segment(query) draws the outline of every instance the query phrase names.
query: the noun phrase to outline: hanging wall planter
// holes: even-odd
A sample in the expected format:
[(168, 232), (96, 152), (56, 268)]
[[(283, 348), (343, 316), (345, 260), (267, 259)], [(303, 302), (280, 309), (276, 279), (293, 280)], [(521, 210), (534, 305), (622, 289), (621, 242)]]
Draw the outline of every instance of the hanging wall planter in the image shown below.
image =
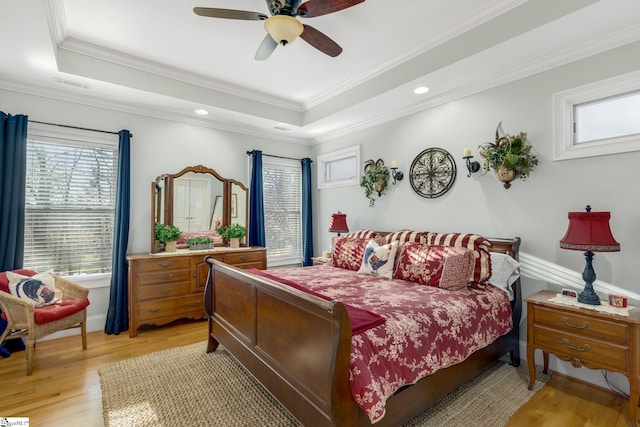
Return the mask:
[(384, 194), (387, 187), (390, 174), (389, 169), (384, 164), (383, 159), (378, 159), (376, 162), (369, 160), (365, 162), (364, 172), (362, 176), (360, 185), (365, 191), (365, 195), (369, 200), (369, 206), (373, 207), (375, 203), (374, 193), (380, 197)]
[(510, 135), (503, 132), (500, 121), (496, 129), (495, 142), (486, 143), (479, 146), (480, 155), (484, 158), (484, 167), (485, 173), (493, 169), (498, 180), (501, 181), (506, 189), (510, 188), (511, 182), (518, 177), (524, 181), (538, 163), (537, 157), (531, 153), (532, 146), (526, 144), (527, 136), (527, 132), (521, 132), (517, 135)]

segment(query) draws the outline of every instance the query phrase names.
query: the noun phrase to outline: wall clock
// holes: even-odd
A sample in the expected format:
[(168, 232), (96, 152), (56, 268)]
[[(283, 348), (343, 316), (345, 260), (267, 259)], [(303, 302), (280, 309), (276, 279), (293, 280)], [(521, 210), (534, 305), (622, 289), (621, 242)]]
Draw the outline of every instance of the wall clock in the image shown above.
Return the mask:
[(413, 161), (410, 170), (409, 176), (411, 185), (414, 191), (419, 195), (426, 198), (436, 198), (445, 194), (453, 185), (455, 181), (457, 173), (455, 161), (451, 154), (445, 150), (440, 148), (428, 148), (420, 153)]

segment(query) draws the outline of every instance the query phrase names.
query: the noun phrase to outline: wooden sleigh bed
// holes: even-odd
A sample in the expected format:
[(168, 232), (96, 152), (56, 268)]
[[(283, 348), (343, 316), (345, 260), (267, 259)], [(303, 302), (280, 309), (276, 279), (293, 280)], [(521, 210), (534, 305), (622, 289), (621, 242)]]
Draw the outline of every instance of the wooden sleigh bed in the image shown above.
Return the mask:
[[(521, 313), (521, 291), (519, 278), (511, 285), (514, 297), (511, 302), (513, 329), (487, 346), (476, 351), (463, 361), (450, 367), (441, 369), (412, 385), (404, 387), (386, 400), (386, 414), (374, 425), (354, 400), (350, 387), (350, 359), (352, 332), (350, 320), (345, 305), (338, 301), (329, 301), (274, 281), (207, 258), (211, 268), (205, 294), (205, 308), (209, 316), (209, 328), (207, 352), (215, 351), (220, 343), (242, 365), (304, 426), (398, 426), (412, 418), (438, 399), (481, 372), (498, 359), (509, 352), (513, 366), (519, 366), (519, 325)], [(506, 239), (490, 238), (492, 252), (504, 253), (518, 260), (520, 238)]]

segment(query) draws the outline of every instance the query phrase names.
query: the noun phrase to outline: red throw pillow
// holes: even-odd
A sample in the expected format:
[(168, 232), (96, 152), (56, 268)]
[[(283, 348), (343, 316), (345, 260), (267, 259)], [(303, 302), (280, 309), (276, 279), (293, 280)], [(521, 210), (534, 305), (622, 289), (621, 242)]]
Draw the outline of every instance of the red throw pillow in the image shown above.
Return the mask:
[(473, 271), (470, 277), (471, 284), (481, 284), (487, 281), (491, 276), (491, 270), (490, 249), (492, 245), (490, 241), (480, 235), (474, 234), (450, 233), (446, 234), (432, 233), (427, 233), (426, 240), (426, 244), (434, 246), (438, 245), (460, 247), (466, 248), (474, 251), (475, 263)]
[(332, 259), (331, 264), (335, 267), (358, 271), (361, 265), (363, 259), (364, 251), (369, 239), (364, 239), (345, 237), (341, 237), (339, 238), (334, 238), (332, 246)]
[(473, 251), (468, 249), (448, 246), (430, 246), (417, 243), (407, 243), (401, 246), (397, 265), (393, 277), (449, 290), (460, 290), (467, 287), (469, 277), (474, 267)]

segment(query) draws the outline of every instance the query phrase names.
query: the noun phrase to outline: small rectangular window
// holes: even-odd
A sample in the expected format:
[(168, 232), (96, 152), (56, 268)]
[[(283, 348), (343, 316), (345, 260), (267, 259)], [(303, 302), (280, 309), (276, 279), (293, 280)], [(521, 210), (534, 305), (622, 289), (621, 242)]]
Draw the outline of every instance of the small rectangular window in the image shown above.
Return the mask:
[(574, 110), (575, 132), (574, 139), (576, 144), (579, 144), (627, 136), (640, 135), (640, 90), (615, 96), (575, 105)]
[(640, 151), (640, 71), (637, 71), (553, 94), (554, 122), (554, 161), (637, 151)]
[(359, 178), (360, 150), (358, 146), (345, 149), (318, 156), (318, 167), (317, 172), (319, 189), (330, 188), (340, 186), (359, 184)]

